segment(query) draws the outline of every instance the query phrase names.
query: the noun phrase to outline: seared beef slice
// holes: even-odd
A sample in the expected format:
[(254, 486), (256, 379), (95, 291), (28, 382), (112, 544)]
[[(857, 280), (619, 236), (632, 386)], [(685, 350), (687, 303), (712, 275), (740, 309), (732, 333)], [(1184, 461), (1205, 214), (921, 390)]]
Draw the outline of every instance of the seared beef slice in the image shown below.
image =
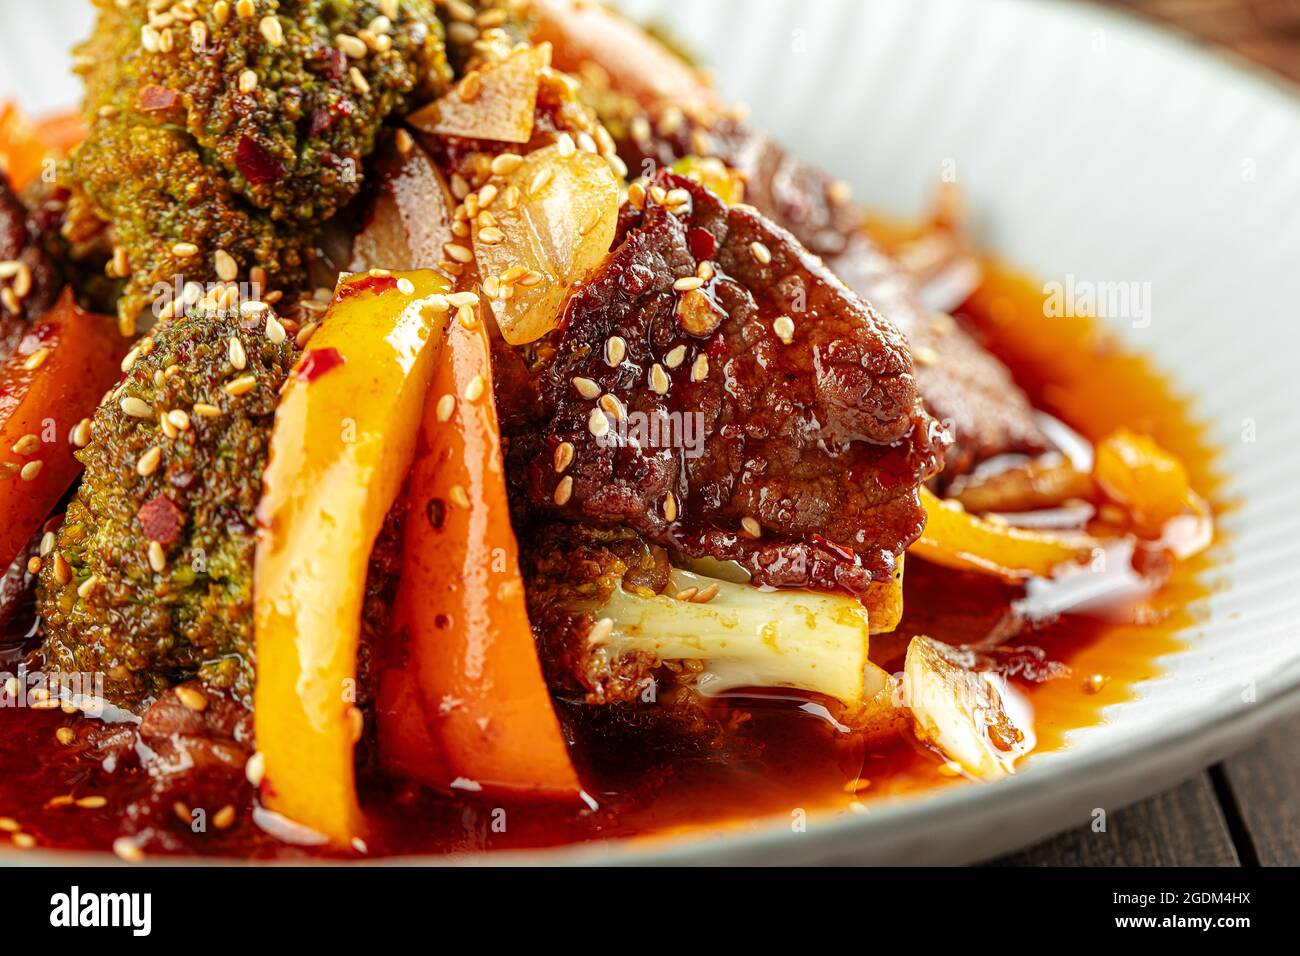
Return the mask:
[(543, 373), (544, 440), (529, 469), (529, 491), (535, 504), (587, 524), (631, 527), (651, 541), (692, 556), (711, 556), (743, 562), (759, 584), (842, 588), (858, 591), (891, 573), (895, 557), (920, 533), (924, 517), (916, 486), (941, 467), (940, 429), (920, 405), (906, 344), (895, 328), (849, 290), (792, 236), (748, 206), (729, 207), (691, 180), (661, 172), (643, 213), (624, 207), (625, 239), (566, 308), (555, 357)]

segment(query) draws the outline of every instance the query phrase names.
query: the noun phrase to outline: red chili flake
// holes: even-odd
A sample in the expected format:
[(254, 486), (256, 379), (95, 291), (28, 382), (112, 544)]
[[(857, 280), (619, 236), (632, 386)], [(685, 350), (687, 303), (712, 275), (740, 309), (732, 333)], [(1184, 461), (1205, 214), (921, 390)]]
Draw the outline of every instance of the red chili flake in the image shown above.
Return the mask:
[(366, 275), (346, 281), (340, 291), (340, 297), (363, 292), (372, 292), (380, 294), (397, 288), (397, 279), (392, 276), (378, 276), (366, 274)]
[(142, 506), (137, 512), (137, 516), (148, 539), (156, 541), (164, 545), (169, 545), (179, 537), (182, 524), (183, 514), (176, 504), (164, 494), (159, 494)]
[(144, 87), (139, 96), (139, 108), (146, 112), (166, 112), (175, 107), (179, 99), (178, 95), (174, 90), (154, 85)]
[(302, 381), (309, 383), (332, 370), (345, 364), (345, 358), (333, 347), (309, 350), (304, 355), (295, 373), (295, 377)]
[(815, 545), (831, 552), (843, 560), (856, 562), (857, 558), (856, 554), (850, 550), (831, 541), (818, 533), (813, 533), (810, 537), (811, 542)]
[(309, 138), (314, 138), (329, 130), (342, 118), (350, 116), (356, 112), (356, 105), (350, 98), (344, 97), (327, 107), (318, 107), (311, 113), (308, 132)]
[(688, 230), (686, 237), (690, 251), (696, 260), (706, 260), (712, 257), (716, 248), (716, 241), (713, 235), (705, 229), (696, 227)]
[(249, 182), (255, 185), (261, 185), (277, 181), (283, 174), (284, 170), (280, 162), (263, 147), (248, 135), (243, 135), (238, 143), (236, 153), (236, 166)]

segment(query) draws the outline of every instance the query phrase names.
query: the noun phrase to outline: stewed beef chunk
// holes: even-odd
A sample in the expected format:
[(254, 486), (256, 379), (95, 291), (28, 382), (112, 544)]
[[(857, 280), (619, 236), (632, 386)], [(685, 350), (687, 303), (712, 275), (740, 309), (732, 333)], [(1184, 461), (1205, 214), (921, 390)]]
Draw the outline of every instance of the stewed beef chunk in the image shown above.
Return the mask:
[(617, 124), (619, 152), (632, 170), (643, 168), (646, 160), (665, 165), (690, 154), (714, 156), (745, 177), (745, 200), (795, 235), (806, 248), (822, 257), (841, 280), (901, 329), (913, 354), (918, 385), (927, 410), (946, 426), (953, 443), (946, 456), (944, 478), (966, 472), (980, 461), (1006, 452), (1037, 453), (1050, 447), (1029, 402), (1004, 365), (946, 315), (933, 315), (922, 307), (915, 282), (865, 235), (862, 212), (830, 175), (794, 155), (764, 133), (740, 119), (724, 116), (701, 119), (669, 106), (644, 122)]
[(941, 430), (921, 407), (905, 342), (895, 328), (849, 290), (787, 232), (747, 206), (727, 206), (698, 183), (661, 171), (641, 213), (625, 210), (626, 237), (566, 308), (555, 356), (542, 374), (543, 438), (528, 471), (533, 503), (590, 525), (631, 527), (650, 541), (685, 554), (739, 561), (761, 585), (861, 589), (891, 573), (895, 558), (920, 532), (925, 516), (917, 501), (917, 485), (942, 467)]

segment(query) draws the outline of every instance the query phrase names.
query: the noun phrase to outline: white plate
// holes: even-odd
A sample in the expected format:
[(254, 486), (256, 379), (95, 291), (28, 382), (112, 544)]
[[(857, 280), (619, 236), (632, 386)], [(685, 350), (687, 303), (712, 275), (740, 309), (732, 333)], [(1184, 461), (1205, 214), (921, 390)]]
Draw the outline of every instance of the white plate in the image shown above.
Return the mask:
[[(1117, 323), (1119, 334), (1158, 359), (1226, 450), (1227, 495), (1242, 504), (1223, 519), (1227, 554), (1215, 573), (1225, 581), (1204, 609), (1204, 623), (1186, 634), (1191, 647), (1163, 660), (1165, 676), (1140, 686), (1139, 699), (1110, 709), (1106, 724), (1076, 732), (1067, 750), (1046, 755), (1010, 781), (872, 808), (867, 815), (818, 820), (796, 835), (783, 820), (737, 834), (699, 836), (655, 848), (616, 843), (540, 853), (496, 855), (491, 861), (627, 861), (953, 863), (985, 858), (1090, 820), (1094, 807), (1112, 809), (1160, 790), (1245, 744), (1276, 719), (1300, 706), (1300, 424), (1296, 366), (1300, 347), (1300, 103), (1291, 89), (1174, 36), (1089, 5), (1011, 0), (627, 0), (632, 13), (654, 15), (705, 56), (726, 93), (752, 104), (755, 120), (850, 183), (866, 203), (899, 213), (917, 213), (944, 170), (955, 170), (985, 245), (1042, 278), (1151, 283), (1151, 323)], [(24, 7), (24, 28), (0, 35), (0, 94), (17, 95), (34, 109), (74, 103), (78, 86), (66, 77), (68, 30), (87, 31), (89, 14), (82, 2), (49, 1)]]

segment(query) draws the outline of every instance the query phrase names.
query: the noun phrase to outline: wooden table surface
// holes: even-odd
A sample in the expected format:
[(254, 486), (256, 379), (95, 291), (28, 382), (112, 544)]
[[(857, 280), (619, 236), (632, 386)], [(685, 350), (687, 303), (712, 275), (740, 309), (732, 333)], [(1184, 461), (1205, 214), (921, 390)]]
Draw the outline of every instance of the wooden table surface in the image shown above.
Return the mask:
[(1089, 826), (1070, 831), (1016, 854), (991, 861), (994, 866), (1300, 866), (1300, 717), (1284, 722), (1254, 746), (1194, 776), (1176, 788), (1111, 815), (1105, 832), (1094, 832)]

